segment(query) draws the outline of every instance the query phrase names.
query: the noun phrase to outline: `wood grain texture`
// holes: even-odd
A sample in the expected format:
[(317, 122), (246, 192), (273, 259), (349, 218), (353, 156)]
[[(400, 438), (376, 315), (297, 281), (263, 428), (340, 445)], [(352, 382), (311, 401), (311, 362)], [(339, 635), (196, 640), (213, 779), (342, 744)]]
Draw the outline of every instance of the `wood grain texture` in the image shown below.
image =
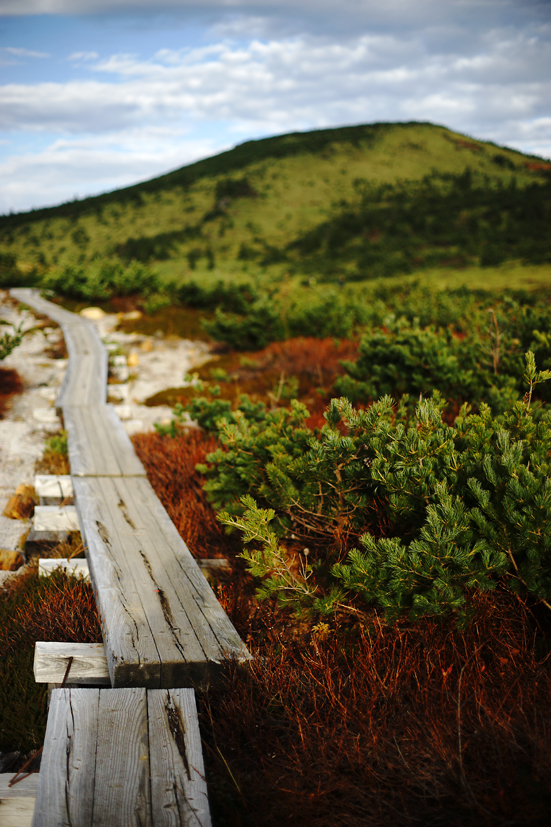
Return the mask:
[[(152, 517), (149, 499), (143, 497), (150, 487), (148, 481), (137, 478), (74, 478), (75, 492), (83, 532), (87, 539), (87, 556), (101, 616), (106, 653), (114, 686), (139, 684), (151, 687), (194, 686), (204, 684), (219, 671), (224, 660), (229, 658), (248, 659), (249, 654), (177, 532), (171, 543), (167, 542), (156, 519)], [(151, 488), (150, 496), (157, 500)]]
[(147, 690), (141, 688), (119, 689), (57, 689), (52, 691), (43, 757), (37, 789), (33, 827), (211, 827), (200, 735), (193, 689)]
[(35, 803), (34, 798), (25, 797), (27, 798), (0, 799), (0, 827), (31, 827), (34, 813)]
[[(34, 773), (12, 787), (9, 787), (9, 783), (14, 776), (13, 772), (9, 773), (0, 773), (0, 800), (6, 800), (20, 798), (31, 798), (35, 800), (38, 782), (38, 774)], [(0, 826), (2, 824), (0, 819)]]
[(179, 827), (184, 824), (188, 827), (211, 827), (203, 758), (194, 691), (190, 689), (172, 689), (168, 690), (150, 690), (147, 695), (150, 754), (151, 798), (154, 827)]
[(65, 677), (70, 658), (73, 658), (67, 679), (67, 683), (87, 685), (100, 685), (111, 686), (109, 672), (103, 644), (91, 644), (36, 641), (33, 668), (36, 683), (61, 683)]
[(150, 787), (149, 778), (149, 753), (146, 690), (142, 688), (128, 688), (116, 690), (100, 690), (99, 717), (96, 753), (95, 780), (92, 825), (96, 827), (151, 827)]
[(134, 475), (145, 476), (145, 469), (135, 453), (132, 444), (112, 406), (95, 404), (87, 406), (66, 406), (63, 410), (65, 426), (68, 432), (69, 457), (72, 476), (109, 476)]
[(99, 689), (58, 689), (52, 691), (44, 747), (38, 784), (35, 810), (32, 827), (92, 827), (94, 802), (99, 713)]
[(101, 621), (104, 645), (113, 686), (148, 686), (154, 688), (160, 687), (160, 658), (142, 596), (151, 589), (151, 579), (146, 577), (140, 560), (134, 569), (116, 532), (112, 529), (110, 512), (103, 496), (97, 498), (98, 482), (97, 478), (75, 477), (74, 483), (82, 534), (85, 539), (87, 558)]

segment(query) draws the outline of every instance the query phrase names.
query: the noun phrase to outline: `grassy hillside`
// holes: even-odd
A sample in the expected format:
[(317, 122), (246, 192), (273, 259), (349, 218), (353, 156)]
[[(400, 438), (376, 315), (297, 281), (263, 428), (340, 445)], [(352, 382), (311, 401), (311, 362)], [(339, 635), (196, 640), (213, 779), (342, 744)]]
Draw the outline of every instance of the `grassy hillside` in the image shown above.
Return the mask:
[(0, 218), (0, 253), (6, 263), (15, 259), (21, 269), (45, 269), (111, 256), (151, 263), (164, 277), (177, 280), (255, 278), (272, 282), (287, 274), (302, 283), (355, 281), (443, 270), (456, 273), (467, 268), (501, 268), (508, 262), (537, 268), (536, 281), (546, 280), (551, 258), (548, 228), (551, 222), (551, 164), (426, 123), (368, 125), (294, 134), (244, 143), (234, 149), (141, 184), (96, 197)]

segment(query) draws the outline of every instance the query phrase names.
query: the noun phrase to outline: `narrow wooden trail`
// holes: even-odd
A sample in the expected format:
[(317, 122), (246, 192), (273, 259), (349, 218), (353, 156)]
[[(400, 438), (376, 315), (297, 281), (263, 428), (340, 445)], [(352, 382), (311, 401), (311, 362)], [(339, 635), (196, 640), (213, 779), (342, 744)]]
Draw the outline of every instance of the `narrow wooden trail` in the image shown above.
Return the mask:
[(251, 657), (145, 476), (145, 471), (113, 407), (106, 402), (108, 356), (93, 323), (41, 298), (33, 289), (12, 289), (13, 297), (55, 320), (62, 328), (69, 353), (69, 367), (56, 404), (61, 409), (68, 434), (69, 460), (78, 516), (100, 615), (112, 686), (140, 686), (150, 688), (191, 687), (213, 680), (229, 659), (246, 661)]
[(106, 403), (108, 357), (94, 324), (41, 298), (35, 290), (19, 288), (11, 291), (12, 296), (61, 325), (69, 353), (69, 366), (57, 400), (68, 434), (68, 450), (78, 518), (101, 621), (105, 656), (112, 688), (53, 689), (32, 827), (210, 827), (210, 817), (194, 691), (215, 679), (232, 659), (245, 664), (251, 657), (148, 481), (142, 465), (112, 406)]

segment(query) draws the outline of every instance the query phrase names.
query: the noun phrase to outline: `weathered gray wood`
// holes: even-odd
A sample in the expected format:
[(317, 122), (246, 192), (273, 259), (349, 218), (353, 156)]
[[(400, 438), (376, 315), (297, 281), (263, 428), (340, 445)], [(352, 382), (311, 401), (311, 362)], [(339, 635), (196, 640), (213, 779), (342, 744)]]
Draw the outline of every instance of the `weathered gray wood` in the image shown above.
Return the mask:
[(57, 689), (52, 691), (43, 757), (38, 785), (33, 827), (137, 827), (211, 827), (200, 738), (193, 690), (158, 690), (146, 692), (142, 687), (121, 689)]
[(73, 489), (70, 475), (36, 475), (34, 481), (34, 486), (37, 496), (42, 497), (55, 497), (61, 499), (67, 498), (73, 496)]
[(138, 494), (149, 486), (148, 481), (137, 478), (74, 478), (76, 498), (83, 533), (87, 540), (87, 556), (103, 628), (104, 642), (113, 685), (144, 685), (150, 687), (192, 686), (204, 684), (220, 670), (223, 661), (232, 657), (243, 661), (250, 656), (181, 538), (176, 532), (176, 543), (168, 544), (160, 531), (159, 523), (140, 504)]
[(131, 442), (114, 410), (112, 405), (91, 405), (87, 407), (79, 406), (66, 406), (63, 410), (65, 426), (68, 432), (69, 457), (72, 476), (103, 476), (138, 475), (145, 476), (145, 469), (135, 453)]
[(201, 741), (197, 716), (194, 691), (190, 689), (173, 689), (169, 690), (151, 690), (147, 693), (150, 754), (151, 798), (154, 827), (177, 827), (183, 823), (188, 827), (211, 827)]
[(13, 297), (55, 320), (62, 328), (69, 354), (69, 365), (56, 403), (59, 408), (68, 405), (83, 405), (104, 403), (106, 398), (107, 362), (107, 354), (95, 327), (90, 321), (69, 312), (41, 298), (37, 291), (27, 288), (14, 288), (10, 292)]
[(172, 609), (179, 607), (193, 618), (194, 628), (204, 650), (213, 662), (220, 662), (229, 658), (245, 661), (251, 658), (232, 624), (220, 605), (186, 545), (178, 533), (147, 479), (113, 479), (112, 484), (127, 515), (137, 531), (143, 531), (147, 536), (148, 560), (155, 578), (161, 583)]
[[(0, 773), (0, 799), (4, 800), (22, 798), (35, 799), (38, 782), (38, 775), (34, 773), (28, 776), (20, 782), (11, 787), (8, 785), (16, 773)], [(2, 822), (0, 818), (0, 826)]]
[(36, 506), (34, 511), (33, 526), (36, 532), (47, 531), (52, 531), (56, 532), (65, 531), (79, 531), (79, 526), (77, 514), (75, 506), (51, 506)]
[(111, 679), (113, 686), (138, 685), (160, 688), (160, 658), (142, 596), (150, 597), (152, 589), (151, 579), (146, 576), (142, 562), (131, 555), (129, 560), (117, 535), (111, 526), (110, 512), (103, 496), (96, 497), (98, 478), (74, 477), (74, 482), (81, 531), (86, 543), (86, 552), (102, 625), (102, 633)]
[(36, 683), (49, 683), (60, 684), (65, 677), (70, 658), (73, 658), (66, 681), (73, 684), (98, 686), (102, 685), (111, 686), (109, 672), (103, 644), (99, 643), (92, 644), (51, 642), (37, 641), (35, 645), (35, 651), (33, 669)]
[(142, 688), (129, 688), (120, 690), (100, 690), (98, 737), (97, 743), (93, 815), (93, 827), (150, 827), (152, 823), (150, 802), (149, 755), (146, 690)]
[(84, 559), (78, 558), (67, 559), (61, 558), (39, 558), (38, 573), (41, 576), (50, 576), (53, 572), (61, 569), (69, 575), (77, 577), (81, 576), (86, 580), (90, 579), (88, 562)]
[(44, 748), (39, 779), (34, 817), (31, 827), (98, 827), (93, 821), (93, 809), (96, 780), (96, 753), (98, 737), (99, 709), (99, 689), (57, 689), (52, 692), (49, 709)]

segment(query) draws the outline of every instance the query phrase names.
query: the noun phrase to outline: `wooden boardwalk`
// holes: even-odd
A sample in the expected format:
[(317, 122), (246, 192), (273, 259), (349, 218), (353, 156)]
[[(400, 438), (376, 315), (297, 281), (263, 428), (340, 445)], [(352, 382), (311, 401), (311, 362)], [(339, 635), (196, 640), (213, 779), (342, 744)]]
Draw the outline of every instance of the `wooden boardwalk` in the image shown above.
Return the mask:
[(130, 689), (57, 689), (52, 691), (42, 766), (39, 777), (32, 827), (195, 827), (211, 827), (201, 747), (193, 689), (158, 690)]
[(251, 657), (201, 571), (148, 482), (143, 467), (112, 406), (106, 403), (107, 355), (94, 324), (43, 299), (32, 289), (16, 288), (11, 295), (61, 324), (69, 353), (69, 366), (56, 403), (61, 410), (68, 435), (69, 461), (78, 517), (101, 620), (104, 646), (113, 687), (137, 686), (155, 689), (204, 685), (214, 678), (231, 658), (245, 663)]

